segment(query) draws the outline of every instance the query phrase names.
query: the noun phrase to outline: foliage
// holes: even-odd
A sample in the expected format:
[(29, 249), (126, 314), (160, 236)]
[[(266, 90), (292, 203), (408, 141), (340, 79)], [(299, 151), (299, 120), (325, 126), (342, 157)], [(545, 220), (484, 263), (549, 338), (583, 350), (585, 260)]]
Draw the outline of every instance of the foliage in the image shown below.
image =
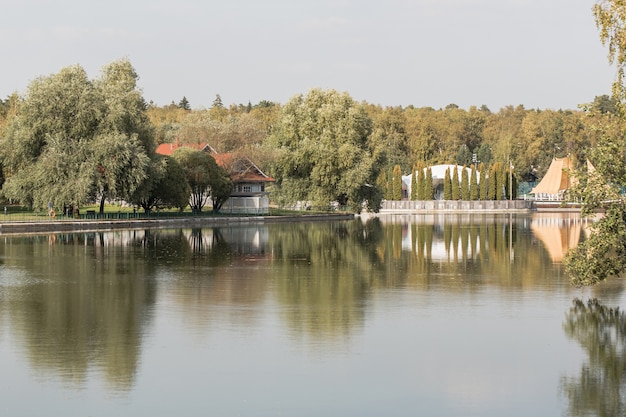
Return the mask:
[(486, 168), (484, 163), (480, 162), (478, 169), (479, 174), (480, 172), (479, 191), (479, 200), (487, 200), (488, 192), (488, 172)]
[(419, 170), (417, 174), (417, 185), (418, 189), (417, 194), (417, 199), (420, 200), (425, 200), (427, 199), (426, 194), (426, 180), (425, 176), (424, 167), (422, 163), (420, 163), (419, 165), (418, 163)]
[(402, 200), (402, 184), (403, 186), (401, 166), (395, 165), (393, 169), (393, 200), (398, 201)]
[(459, 200), (461, 197), (460, 184), (458, 174), (458, 168), (459, 167), (455, 166), (452, 172), (451, 185), (451, 194), (452, 200)]
[(232, 188), (232, 183), (223, 169), (219, 167), (212, 156), (205, 152), (195, 150), (188, 147), (181, 147), (174, 152), (173, 157), (178, 163), (184, 171), (187, 182), (191, 190), (189, 204), (193, 212), (201, 212), (210, 198), (213, 202), (213, 210), (218, 211), (223, 203), (227, 200)]
[(182, 168), (174, 158), (168, 156), (156, 155), (151, 162), (146, 180), (136, 189), (130, 201), (144, 209), (147, 213), (156, 208), (168, 208), (175, 207), (181, 209), (188, 205), (191, 191), (184, 172)]
[(79, 66), (68, 67), (55, 74), (37, 79), (30, 84), (26, 96), (17, 103), (15, 113), (10, 119), (2, 141), (1, 158), (7, 180), (3, 188), (5, 196), (43, 209), (50, 203), (57, 207), (66, 203), (83, 204), (96, 198), (105, 199), (129, 198), (135, 189), (145, 178), (150, 156), (154, 150), (153, 131), (145, 113), (145, 103), (136, 85), (137, 76), (131, 64), (125, 59), (104, 66), (100, 79), (89, 80), (85, 71)]
[(624, 83), (626, 59), (626, 4), (619, 0), (599, 0), (593, 8), (596, 23), (599, 29), (601, 42), (609, 47), (609, 63), (617, 65), (617, 74), (612, 91), (612, 99), (616, 112), (605, 111), (597, 106), (588, 109), (592, 122), (592, 127), (599, 132), (596, 145), (590, 149), (587, 156), (596, 169), (589, 171), (578, 170), (579, 185), (571, 193), (583, 203), (583, 215), (588, 216), (598, 209), (602, 209), (606, 212), (592, 224), (590, 237), (567, 254), (565, 265), (572, 282), (575, 286), (592, 285), (609, 278), (622, 275), (626, 269), (626, 203), (620, 192), (626, 185), (626, 138), (623, 127), (626, 116)]
[(375, 157), (375, 147), (370, 147), (368, 143), (372, 123), (362, 106), (357, 104), (348, 94), (314, 89), (305, 96), (301, 95), (295, 96), (282, 108), (280, 116), (269, 140), (270, 144), (278, 150), (279, 155), (271, 168), (271, 173), (276, 180), (276, 193), (286, 201), (309, 201), (318, 206), (327, 206), (333, 201), (350, 205), (357, 213), (365, 203), (370, 211), (379, 211), (382, 194), (375, 182), (379, 172), (381, 160)]
[(433, 200), (434, 198), (434, 187), (432, 171), (431, 167), (426, 168), (426, 176), (424, 182), (424, 199), (427, 200)]
[(476, 166), (472, 164), (471, 169), (469, 188), (469, 200), (474, 201), (478, 200), (479, 198), (479, 189), (477, 177)]
[(465, 201), (469, 200), (469, 191), (470, 193), (469, 187), (470, 187), (469, 183), (469, 179), (466, 166), (463, 166), (463, 168), (461, 174), (460, 192), (461, 200), (465, 200)]
[(444, 200), (452, 200), (452, 184), (450, 174), (450, 170), (451, 169), (447, 168), (444, 175)]
[(417, 200), (418, 192), (418, 185), (416, 175), (417, 166), (414, 166), (411, 171), (411, 189), (410, 200), (414, 201)]

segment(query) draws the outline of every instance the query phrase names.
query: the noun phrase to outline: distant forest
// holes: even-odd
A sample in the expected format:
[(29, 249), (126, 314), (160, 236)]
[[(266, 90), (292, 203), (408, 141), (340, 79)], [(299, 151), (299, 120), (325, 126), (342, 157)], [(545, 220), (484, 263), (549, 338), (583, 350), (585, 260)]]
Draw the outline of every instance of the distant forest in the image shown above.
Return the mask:
[[(617, 106), (611, 97), (604, 95), (595, 98), (592, 103), (578, 110), (552, 110), (526, 109), (522, 106), (508, 106), (494, 112), (485, 106), (463, 109), (451, 104), (442, 109), (406, 107), (383, 107), (365, 102), (361, 103), (371, 120), (372, 125), (370, 141), (375, 144), (382, 144), (387, 151), (386, 168), (390, 169), (398, 164), (405, 175), (418, 163), (429, 165), (450, 163), (469, 166), (473, 163), (512, 162), (519, 181), (532, 181), (543, 176), (554, 157), (568, 156), (577, 161), (585, 161), (587, 149), (595, 144), (598, 134), (595, 128), (604, 118), (609, 119), (615, 116)], [(192, 110), (186, 98), (162, 107), (148, 104), (147, 112), (157, 131), (157, 142), (162, 143), (177, 140), (184, 142), (206, 141), (221, 152), (254, 150), (254, 156), (261, 166), (266, 166), (271, 155), (263, 154), (263, 145), (280, 113), (281, 104), (265, 101), (254, 104), (224, 105), (219, 94), (210, 109)]]
[[(578, 110), (554, 110), (526, 109), (522, 105), (505, 107), (495, 112), (485, 106), (463, 109), (454, 104), (438, 109), (427, 107), (383, 107), (365, 102), (360, 103), (371, 120), (371, 145), (383, 146), (386, 151), (385, 168), (390, 169), (398, 165), (406, 175), (419, 163), (428, 165), (449, 163), (469, 166), (474, 163), (490, 164), (494, 162), (512, 163), (518, 181), (533, 181), (543, 176), (553, 158), (567, 156), (577, 161), (585, 161), (587, 149), (594, 146), (599, 134), (593, 126), (609, 125), (608, 121), (616, 115), (616, 105), (611, 97), (604, 95), (595, 98), (592, 102)], [(158, 106), (151, 102), (146, 104), (146, 112), (155, 130), (157, 144), (178, 141), (182, 143), (207, 142), (219, 152), (240, 152), (249, 154), (262, 169), (270, 169), (273, 155), (266, 142), (280, 114), (282, 104), (266, 101), (256, 103), (225, 105), (218, 94), (209, 109), (193, 109), (185, 97), (168, 105)], [(6, 122), (17, 95), (0, 100), (0, 131)]]

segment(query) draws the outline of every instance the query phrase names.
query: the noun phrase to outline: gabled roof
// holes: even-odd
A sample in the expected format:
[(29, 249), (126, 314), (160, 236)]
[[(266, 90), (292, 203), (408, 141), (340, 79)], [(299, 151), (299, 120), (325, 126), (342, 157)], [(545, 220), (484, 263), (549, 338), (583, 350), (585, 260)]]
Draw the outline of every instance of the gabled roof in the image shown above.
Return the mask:
[(276, 180), (268, 176), (264, 173), (248, 158), (239, 154), (233, 153), (218, 153), (207, 143), (183, 144), (177, 142), (175, 143), (168, 143), (159, 145), (155, 152), (162, 155), (170, 156), (178, 149), (182, 147), (188, 147), (196, 150), (210, 153), (220, 167), (226, 170), (232, 181), (236, 183), (247, 182), (273, 182)]
[(233, 153), (222, 153), (212, 155), (216, 161), (216, 163), (228, 172), (233, 182), (275, 182), (274, 178), (268, 176), (264, 173), (247, 157)]
[(165, 143), (158, 146), (155, 152), (162, 155), (171, 156), (174, 152), (174, 151), (182, 147), (188, 147), (196, 150), (201, 151), (207, 152), (212, 154), (216, 153), (214, 149), (207, 143), (182, 144), (177, 142), (173, 143)]

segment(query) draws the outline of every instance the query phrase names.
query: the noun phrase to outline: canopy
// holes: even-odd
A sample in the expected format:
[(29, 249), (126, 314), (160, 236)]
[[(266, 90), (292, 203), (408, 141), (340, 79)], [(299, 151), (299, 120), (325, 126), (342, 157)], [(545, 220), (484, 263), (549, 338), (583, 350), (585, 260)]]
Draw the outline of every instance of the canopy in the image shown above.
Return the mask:
[(555, 158), (553, 159), (549, 168), (545, 175), (538, 185), (531, 190), (530, 194), (545, 194), (556, 195), (563, 191), (567, 190), (572, 185), (570, 179), (569, 173), (573, 168), (572, 164), (569, 158), (566, 157), (562, 158)]

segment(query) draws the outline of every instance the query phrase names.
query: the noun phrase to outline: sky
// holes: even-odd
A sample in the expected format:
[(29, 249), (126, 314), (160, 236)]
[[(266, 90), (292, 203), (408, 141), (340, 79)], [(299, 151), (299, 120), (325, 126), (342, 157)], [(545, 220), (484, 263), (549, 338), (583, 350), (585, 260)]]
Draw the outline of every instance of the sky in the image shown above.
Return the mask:
[(186, 97), (193, 108), (209, 108), (218, 93), (225, 105), (255, 103), (266, 100), (282, 103), (315, 87), (348, 92), (353, 99), (383, 106), (408, 106), (441, 108), (453, 103), (463, 108), (485, 105), (494, 112), (508, 105), (522, 105), (528, 109), (573, 109), (609, 92), (616, 70), (608, 64), (606, 48), (601, 44), (591, 10), (595, 0), (167, 0), (0, 0), (0, 99), (16, 91), (25, 95), (30, 81), (78, 63), (94, 80), (104, 65), (122, 58), (129, 59), (139, 75), (138, 83), (146, 100), (162, 106)]

